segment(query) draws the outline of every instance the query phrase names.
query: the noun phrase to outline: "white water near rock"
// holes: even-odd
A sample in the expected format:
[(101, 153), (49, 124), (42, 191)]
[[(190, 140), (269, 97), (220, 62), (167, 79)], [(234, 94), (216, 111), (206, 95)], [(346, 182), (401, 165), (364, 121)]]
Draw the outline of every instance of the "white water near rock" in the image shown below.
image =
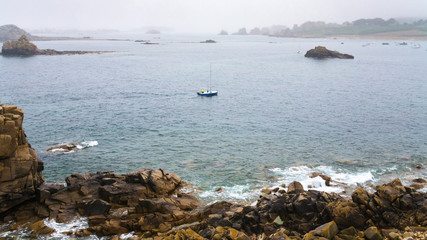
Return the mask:
[(80, 150), (96, 146), (98, 146), (98, 141), (92, 140), (93, 141), (74, 142), (70, 142), (58, 144), (58, 146), (66, 146), (72, 149), (70, 150), (66, 149), (62, 147), (55, 148), (49, 149), (49, 152), (56, 153), (73, 153), (77, 151), (75, 150)]
[[(271, 171), (279, 175), (280, 177), (279, 181), (274, 185), (279, 186), (283, 184), (288, 184), (291, 182), (296, 181), (300, 182), (303, 186), (305, 190), (311, 189), (314, 190), (329, 192), (341, 193), (345, 191), (347, 187), (353, 187), (361, 185), (366, 186), (374, 181), (374, 177), (371, 171), (355, 172), (351, 172), (344, 170), (334, 169), (329, 166), (319, 166), (310, 168), (306, 166), (296, 166), (283, 169), (279, 168), (270, 169)], [(318, 172), (330, 177), (331, 177), (331, 185), (327, 186), (324, 179), (319, 176), (315, 177), (314, 178), (310, 177), (314, 172)]]

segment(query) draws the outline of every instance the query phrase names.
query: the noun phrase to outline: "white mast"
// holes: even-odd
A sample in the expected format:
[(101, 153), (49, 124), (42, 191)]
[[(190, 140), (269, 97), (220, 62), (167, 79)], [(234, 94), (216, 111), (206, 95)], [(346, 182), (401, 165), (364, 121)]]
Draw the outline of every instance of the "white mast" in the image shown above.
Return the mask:
[(210, 65), (210, 75), (209, 86), (209, 90), (211, 93), (211, 63)]

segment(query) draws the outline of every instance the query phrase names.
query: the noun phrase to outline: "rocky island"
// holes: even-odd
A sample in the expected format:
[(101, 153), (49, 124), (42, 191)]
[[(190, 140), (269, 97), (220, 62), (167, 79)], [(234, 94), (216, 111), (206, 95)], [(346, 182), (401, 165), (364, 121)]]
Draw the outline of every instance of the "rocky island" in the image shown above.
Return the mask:
[(319, 59), (330, 58), (349, 59), (354, 59), (354, 56), (347, 54), (343, 54), (336, 51), (328, 50), (326, 47), (320, 46), (315, 47), (315, 48), (308, 51), (307, 52), (304, 56), (310, 58), (315, 58)]
[[(83, 229), (71, 230), (62, 233), (75, 237), (83, 237), (91, 235), (104, 236), (108, 239), (119, 239), (119, 234), (132, 233), (131, 239), (299, 239), (367, 239), (371, 240), (384, 239), (425, 239), (427, 231), (427, 193), (417, 191), (414, 187), (403, 186), (398, 178), (390, 182), (376, 187), (374, 192), (369, 192), (361, 186), (355, 190), (349, 200), (337, 194), (311, 190), (305, 190), (299, 182), (291, 182), (280, 188), (265, 189), (255, 205), (247, 205), (222, 201), (207, 205), (203, 204), (195, 197), (180, 190), (187, 184), (178, 175), (161, 170), (144, 169), (124, 174), (117, 174), (112, 171), (82, 174), (78, 173), (72, 174), (65, 179), (66, 184), (45, 183), (42, 173), (43, 163), (27, 141), (22, 127), (23, 111), (15, 106), (0, 104), (0, 224), (10, 223), (10, 229), (29, 229), (31, 237), (50, 235), (56, 230), (46, 226), (44, 219), (54, 219), (58, 222), (69, 222), (82, 216), (87, 217), (88, 227)], [(425, 179), (417, 179), (418, 184), (426, 185)], [(325, 181), (331, 179), (325, 176)]]
[(105, 53), (111, 51), (57, 51), (53, 49), (38, 49), (37, 46), (29, 41), (27, 35), (22, 35), (17, 41), (9, 40), (4, 43), (2, 47), (2, 53), (0, 53), (4, 56), (23, 56), (46, 55), (66, 55), (79, 54), (100, 53)]

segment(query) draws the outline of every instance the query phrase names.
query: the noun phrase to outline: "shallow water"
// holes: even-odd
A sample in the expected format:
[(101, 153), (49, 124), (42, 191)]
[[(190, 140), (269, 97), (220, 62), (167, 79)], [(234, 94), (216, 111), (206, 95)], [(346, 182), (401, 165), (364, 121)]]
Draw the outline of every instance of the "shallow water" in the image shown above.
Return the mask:
[[(24, 128), (29, 141), (45, 162), (44, 174), (48, 182), (62, 182), (69, 174), (110, 170), (123, 173), (144, 168), (159, 168), (179, 174), (183, 179), (194, 184), (202, 201), (210, 202), (218, 199), (254, 201), (263, 186), (276, 186), (298, 179), (307, 187), (328, 191), (345, 191), (340, 186), (327, 187), (320, 178), (312, 179), (308, 177), (311, 172), (320, 171), (350, 186), (382, 183), (398, 176), (406, 183), (417, 177), (427, 178), (427, 170), (413, 168), (417, 164), (427, 167), (427, 50), (427, 42), (419, 42), (421, 49), (395, 45), (393, 40), (387, 47), (379, 41), (371, 41), (369, 46), (363, 47), (367, 40), (286, 39), (251, 36), (211, 36), (129, 35), (130, 39), (148, 39), (160, 45), (146, 45), (130, 41), (105, 41), (97, 40), (36, 42), (39, 48), (53, 48), (57, 50), (107, 50), (115, 53), (60, 56), (0, 57), (0, 102), (20, 106), (25, 112)], [(354, 55), (354, 60), (327, 59), (319, 60), (304, 58), (303, 53), (317, 45)], [(51, 145), (73, 142), (79, 144), (91, 141), (99, 143), (68, 153), (48, 153), (44, 150)], [(197, 96), (196, 91), (209, 87), (209, 70), (212, 66), (212, 89), (220, 91), (217, 97), (206, 98)], [(217, 40), (216, 44), (197, 43), (210, 38)]]

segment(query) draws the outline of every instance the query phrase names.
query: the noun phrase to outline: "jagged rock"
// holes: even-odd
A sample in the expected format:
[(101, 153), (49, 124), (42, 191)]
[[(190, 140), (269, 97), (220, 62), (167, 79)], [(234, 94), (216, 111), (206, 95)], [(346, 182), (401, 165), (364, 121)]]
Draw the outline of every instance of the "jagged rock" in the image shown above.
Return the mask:
[(343, 54), (336, 51), (329, 50), (326, 48), (322, 46), (318, 46), (308, 51), (307, 52), (304, 56), (306, 57), (319, 59), (330, 58), (349, 59), (354, 59), (354, 56), (347, 54)]
[(26, 139), (26, 136), (22, 126), (24, 115), (23, 110), (14, 106), (0, 104), (0, 214), (25, 201), (36, 197), (36, 188), (44, 182), (44, 177), (41, 172), (43, 169), (42, 161), (38, 157), (34, 149), (32, 149)]
[(30, 228), (32, 231), (30, 235), (32, 237), (34, 237), (44, 235), (48, 235), (54, 232), (55, 230), (49, 227), (44, 224), (44, 220), (40, 220), (30, 225)]
[(244, 233), (232, 228), (228, 227), (223, 227), (220, 226), (216, 227), (212, 237), (211, 239), (216, 240), (224, 239), (237, 240), (250, 240), (250, 238), (245, 234)]
[(427, 183), (427, 181), (425, 179), (421, 178), (415, 178), (417, 179), (413, 179), (412, 182), (417, 183)]
[(342, 230), (336, 235), (341, 239), (361, 239), (364, 237), (364, 233), (363, 232), (358, 230), (352, 226), (350, 227)]
[(39, 50), (35, 44), (31, 43), (25, 35), (22, 35), (17, 41), (9, 40), (4, 43), (2, 47), (2, 54), (5, 56), (11, 56), (15, 55), (20, 56), (28, 56), (37, 55), (39, 52)]
[(107, 215), (111, 208), (111, 204), (103, 200), (99, 199), (82, 199), (81, 201), (77, 203), (77, 207), (80, 214), (83, 215), (87, 216), (102, 215)]
[(312, 234), (316, 236), (319, 236), (331, 239), (338, 233), (338, 228), (337, 224), (333, 221), (324, 224), (309, 232)]
[(328, 212), (331, 217), (336, 223), (340, 228), (345, 228), (353, 226), (357, 228), (363, 227), (367, 220), (362, 211), (356, 203), (347, 201), (336, 201), (329, 204), (326, 208)]
[(370, 199), (370, 195), (363, 187), (359, 187), (353, 192), (351, 196), (353, 201), (353, 202), (367, 206), (369, 203)]

